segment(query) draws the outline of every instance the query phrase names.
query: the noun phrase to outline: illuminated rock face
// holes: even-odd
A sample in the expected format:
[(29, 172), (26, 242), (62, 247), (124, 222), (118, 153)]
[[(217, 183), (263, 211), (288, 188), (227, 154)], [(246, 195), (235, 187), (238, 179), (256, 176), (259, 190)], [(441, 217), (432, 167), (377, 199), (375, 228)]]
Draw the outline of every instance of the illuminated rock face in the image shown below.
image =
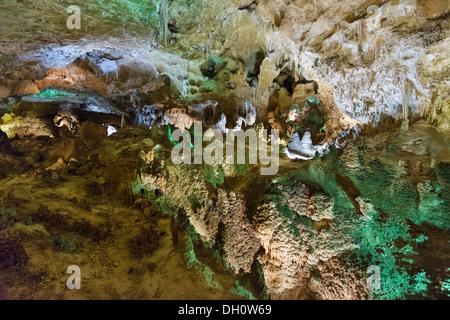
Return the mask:
[[(277, 89), (272, 82), (284, 68), (294, 71), (296, 81), (299, 75), (317, 82), (322, 99), (334, 104), (344, 113), (363, 123), (380, 121), (383, 114), (399, 119), (416, 114), (424, 114), (441, 128), (448, 129), (448, 84), (443, 84), (448, 68), (448, 4), (445, 0), (392, 2), (359, 0), (330, 3), (326, 1), (263, 1), (244, 10), (237, 9), (241, 2), (237, 0), (224, 2), (199, 0), (194, 7), (182, 0), (170, 2), (168, 13), (168, 44), (166, 50), (156, 43), (165, 41), (155, 36), (160, 26), (159, 1), (114, 1), (80, 5), (83, 22), (81, 29), (70, 30), (57, 24), (69, 17), (63, 3), (49, 7), (49, 2), (36, 3), (35, 7), (16, 2), (2, 4), (3, 42), (2, 68), (9, 69), (21, 61), (35, 60), (50, 73), (42, 82), (36, 83), (38, 88), (53, 85), (72, 87), (87, 86), (102, 94), (111, 93), (102, 82), (120, 77), (123, 60), (113, 56), (96, 59), (97, 69), (107, 78), (100, 80), (72, 67), (68, 70), (48, 71), (51, 68), (61, 69), (85, 53), (114, 47), (126, 52), (132, 52), (138, 66), (152, 65), (157, 71), (168, 75), (176, 89), (188, 99), (209, 99), (215, 95), (239, 97), (235, 102), (242, 105), (248, 100), (264, 115), (271, 97)], [(36, 93), (37, 89), (30, 81), (42, 80), (42, 70), (38, 75), (24, 77), (25, 82), (8, 83), (4, 79), (0, 85), (0, 97), (16, 94)], [(21, 10), (30, 17), (26, 22), (8, 13)], [(225, 61), (219, 67), (207, 66), (214, 56)], [(27, 28), (40, 30), (41, 38), (31, 38)], [(13, 39), (18, 36), (23, 40), (25, 51), (14, 44)], [(125, 63), (133, 74), (132, 64)]]

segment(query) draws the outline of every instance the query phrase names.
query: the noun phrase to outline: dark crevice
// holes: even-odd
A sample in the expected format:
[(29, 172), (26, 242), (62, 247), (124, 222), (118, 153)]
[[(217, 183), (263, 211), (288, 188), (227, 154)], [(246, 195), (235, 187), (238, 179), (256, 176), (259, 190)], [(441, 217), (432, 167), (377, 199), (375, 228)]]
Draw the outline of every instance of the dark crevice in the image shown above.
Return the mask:
[(350, 201), (358, 212), (362, 215), (361, 209), (359, 204), (356, 200), (357, 198), (361, 196), (361, 194), (359, 190), (354, 184), (352, 180), (348, 177), (341, 176), (340, 174), (336, 173), (335, 172), (336, 181), (343, 189), (347, 195)]

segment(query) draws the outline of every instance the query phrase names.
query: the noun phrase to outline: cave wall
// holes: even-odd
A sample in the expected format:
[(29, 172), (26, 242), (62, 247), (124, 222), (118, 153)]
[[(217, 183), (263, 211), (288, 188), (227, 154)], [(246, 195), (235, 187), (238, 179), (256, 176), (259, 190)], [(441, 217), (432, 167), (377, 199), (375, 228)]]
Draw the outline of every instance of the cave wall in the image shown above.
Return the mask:
[[(176, 96), (181, 93), (183, 100), (199, 102), (221, 97), (227, 97), (230, 105), (252, 103), (265, 118), (272, 95), (280, 93), (276, 103), (289, 105), (304, 100), (311, 92), (302, 85), (298, 86), (293, 99), (273, 82), (284, 68), (291, 70), (297, 80), (299, 76), (316, 81), (321, 98), (345, 114), (363, 123), (378, 122), (384, 114), (400, 120), (412, 114), (420, 114), (442, 129), (449, 129), (447, 77), (449, 64), (448, 51), (448, 2), (443, 0), (423, 1), (341, 1), (333, 3), (326, 1), (260, 1), (239, 11), (242, 1), (212, 1), (196, 0), (194, 5), (189, 1), (169, 1), (169, 14), (166, 22), (161, 20), (159, 1), (135, 1), (97, 3), (81, 2), (82, 24), (81, 30), (68, 30), (64, 27), (66, 2), (53, 6), (44, 1), (33, 2), (33, 5), (17, 2), (2, 3), (2, 14), (22, 10), (29, 18), (24, 23), (15, 18), (6, 26), (6, 17), (1, 19), (7, 32), (2, 35), (2, 53), (0, 58), (3, 74), (0, 80), (0, 98), (20, 94), (30, 94), (38, 92), (34, 82), (42, 79), (49, 69), (62, 69), (82, 55), (95, 49), (116, 48), (134, 59), (122, 59), (122, 65), (134, 63), (153, 67), (158, 73), (169, 75)], [(214, 54), (226, 62), (226, 66), (213, 75), (205, 76), (202, 66)], [(164, 43), (160, 25), (169, 24), (168, 45)], [(23, 30), (38, 30), (39, 36), (35, 37)], [(21, 29), (23, 34), (19, 42), (14, 40)], [(343, 121), (335, 126), (345, 127), (350, 123)], [(124, 93), (130, 88), (117, 88)], [(22, 64), (34, 61), (34, 66)]]

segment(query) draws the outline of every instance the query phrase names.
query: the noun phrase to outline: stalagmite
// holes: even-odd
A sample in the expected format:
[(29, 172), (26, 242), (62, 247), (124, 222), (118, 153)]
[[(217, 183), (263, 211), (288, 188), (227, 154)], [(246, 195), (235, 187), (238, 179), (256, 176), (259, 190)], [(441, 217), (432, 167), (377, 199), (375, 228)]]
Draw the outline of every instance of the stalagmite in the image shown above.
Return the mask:
[(412, 88), (412, 82), (408, 79), (406, 79), (404, 83), (402, 95), (402, 116), (403, 120), (402, 125), (402, 130), (406, 131), (407, 129), (408, 131), (409, 123), (409, 107)]

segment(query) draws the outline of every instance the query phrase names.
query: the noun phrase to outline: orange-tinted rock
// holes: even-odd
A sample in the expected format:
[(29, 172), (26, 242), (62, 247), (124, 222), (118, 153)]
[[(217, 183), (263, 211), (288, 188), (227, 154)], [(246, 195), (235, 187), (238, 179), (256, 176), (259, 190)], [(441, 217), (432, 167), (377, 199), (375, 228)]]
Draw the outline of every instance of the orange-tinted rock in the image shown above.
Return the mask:
[(47, 73), (46, 77), (42, 80), (35, 81), (39, 89), (43, 89), (49, 87), (62, 88), (79, 89), (77, 90), (86, 89), (91, 89), (103, 96), (107, 95), (108, 93), (106, 84), (90, 72), (80, 67), (73, 64), (68, 65), (68, 66), (61, 69), (50, 69)]
[(12, 95), (28, 95), (39, 94), (40, 91), (34, 82), (30, 80), (23, 80), (15, 85), (11, 92)]
[(10, 89), (4, 86), (0, 86), (0, 100), (9, 96), (10, 94)]

